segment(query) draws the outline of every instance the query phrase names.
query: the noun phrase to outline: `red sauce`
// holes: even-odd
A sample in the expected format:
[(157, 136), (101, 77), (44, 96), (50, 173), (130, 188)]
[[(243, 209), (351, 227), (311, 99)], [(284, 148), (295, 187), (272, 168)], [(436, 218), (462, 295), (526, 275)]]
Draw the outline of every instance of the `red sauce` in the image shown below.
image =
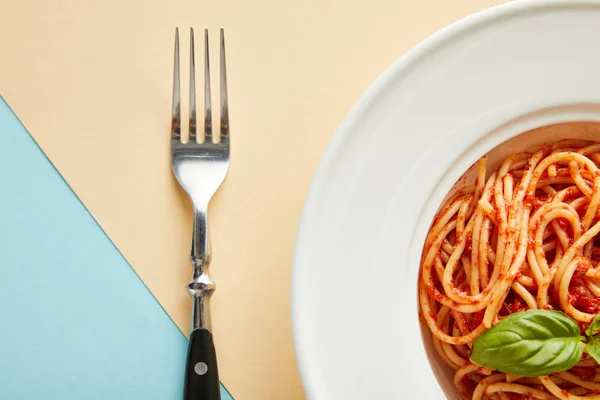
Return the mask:
[(587, 291), (587, 290), (581, 281), (573, 281), (572, 282), (569, 288), (569, 301), (573, 306), (582, 311), (587, 313), (594, 314), (600, 312), (600, 300)]
[(580, 321), (576, 321), (580, 329), (580, 333), (583, 334), (586, 330), (591, 324), (591, 323), (584, 322)]
[(584, 276), (590, 268), (591, 264), (587, 262), (580, 261), (577, 266), (574, 274), (574, 278), (580, 278)]
[(559, 296), (558, 291), (554, 291), (553, 286), (554, 285), (551, 285), (548, 290), (549, 302), (551, 303), (548, 305), (548, 309), (561, 310)]
[(473, 317), (470, 321), (468, 320), (467, 319), (467, 323), (472, 332), (472, 330), (474, 330), (481, 325), (485, 312), (486, 311), (483, 310), (473, 313)]
[(476, 384), (466, 376), (461, 379), (461, 394), (466, 398), (472, 398), (476, 385)]
[(513, 313), (519, 312), (528, 309), (527, 305), (521, 300), (522, 299), (517, 298), (510, 304), (508, 306), (510, 312)]
[(566, 219), (561, 217), (555, 220), (561, 229), (566, 230), (568, 225), (568, 223)]
[(520, 394), (518, 393), (504, 393), (507, 394), (509, 399), (512, 400), (530, 400), (534, 399), (533, 394), (531, 393)]
[(456, 291), (458, 295), (464, 297), (468, 296), (467, 289), (468, 291), (469, 285), (465, 282), (467, 281), (464, 281), (456, 288), (455, 293)]
[(595, 367), (574, 367), (569, 371), (580, 378), (585, 381), (593, 381), (595, 378), (596, 373), (595, 372)]
[(504, 304), (500, 310), (498, 316), (500, 318), (505, 317), (513, 313), (526, 310), (528, 309), (528, 307), (521, 297), (517, 295), (511, 290), (507, 295), (505, 299)]

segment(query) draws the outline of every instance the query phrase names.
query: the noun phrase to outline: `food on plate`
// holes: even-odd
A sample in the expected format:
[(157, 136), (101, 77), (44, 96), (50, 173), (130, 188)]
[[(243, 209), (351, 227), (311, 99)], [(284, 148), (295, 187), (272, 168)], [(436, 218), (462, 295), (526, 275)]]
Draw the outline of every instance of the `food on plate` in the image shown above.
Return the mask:
[(524, 152), (511, 154), (496, 169), (490, 170), (486, 155), (477, 162), (475, 183), (457, 191), (444, 202), (433, 222), (423, 248), (419, 286), (420, 317), (431, 333), (432, 341), (439, 358), (454, 370), (454, 384), (465, 399), (600, 399), (600, 265), (600, 243), (595, 243), (600, 227), (600, 143), (578, 140), (565, 140)]

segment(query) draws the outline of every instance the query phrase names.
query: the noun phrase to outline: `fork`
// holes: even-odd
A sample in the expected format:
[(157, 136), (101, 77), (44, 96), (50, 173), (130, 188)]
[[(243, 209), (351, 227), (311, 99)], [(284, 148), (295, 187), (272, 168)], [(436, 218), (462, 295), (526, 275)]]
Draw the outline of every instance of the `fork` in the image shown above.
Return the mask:
[(215, 285), (208, 273), (211, 256), (207, 218), (207, 211), (210, 200), (222, 183), (228, 171), (230, 154), (229, 121), (224, 36), (224, 29), (220, 28), (220, 137), (218, 143), (213, 140), (212, 127), (208, 29), (205, 29), (204, 108), (204, 139), (197, 138), (196, 123), (195, 58), (194, 49), (194, 32), (192, 27), (190, 35), (189, 130), (189, 139), (185, 144), (181, 137), (181, 113), (179, 53), (179, 32), (176, 28), (175, 39), (171, 136), (171, 158), (174, 175), (193, 203), (194, 217), (190, 259), (193, 267), (193, 278), (186, 287), (193, 300), (192, 307), (191, 330), (185, 371), (184, 400), (220, 400), (220, 391), (216, 353), (213, 340), (209, 305), (211, 296), (215, 289)]

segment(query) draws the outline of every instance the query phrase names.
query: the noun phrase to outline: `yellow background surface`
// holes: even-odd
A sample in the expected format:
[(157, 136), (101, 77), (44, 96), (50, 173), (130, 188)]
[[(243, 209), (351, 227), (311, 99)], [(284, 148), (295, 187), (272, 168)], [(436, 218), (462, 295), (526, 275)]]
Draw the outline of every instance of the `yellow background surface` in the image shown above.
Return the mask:
[[(278, 0), (176, 0), (30, 1), (3, 2), (0, 14), (0, 93), (179, 327), (187, 334), (191, 304), (185, 287), (192, 274), (188, 259), (191, 230), (191, 207), (184, 193), (178, 188), (170, 170), (168, 133), (170, 118), (174, 26), (182, 29), (182, 85), (187, 86), (187, 28), (210, 27), (213, 65), (218, 66), (218, 26), (223, 25), (226, 31), (232, 149), (230, 173), (209, 209), (213, 253), (212, 274), (218, 286), (213, 301), (213, 323), (222, 380), (236, 399), (302, 399), (303, 394), (294, 359), (289, 307), (290, 274), (294, 239), (303, 200), (320, 157), (339, 123), (363, 91), (400, 55), (435, 31), (471, 13), (501, 2), (496, 0), (338, 0), (307, 0), (294, 2)], [(217, 74), (213, 73), (213, 94), (217, 93)]]

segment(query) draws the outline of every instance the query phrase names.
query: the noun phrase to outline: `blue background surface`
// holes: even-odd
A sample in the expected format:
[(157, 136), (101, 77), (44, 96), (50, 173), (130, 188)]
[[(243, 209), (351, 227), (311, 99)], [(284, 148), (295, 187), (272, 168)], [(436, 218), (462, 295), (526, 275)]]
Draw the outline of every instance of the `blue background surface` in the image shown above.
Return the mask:
[[(187, 347), (186, 339), (51, 164), (0, 96), (0, 398), (4, 400), (42, 399), (49, 400), (80, 399), (92, 400), (125, 399), (161, 400), (182, 398), (183, 369)], [(222, 400), (232, 400), (229, 394), (222, 388)]]

